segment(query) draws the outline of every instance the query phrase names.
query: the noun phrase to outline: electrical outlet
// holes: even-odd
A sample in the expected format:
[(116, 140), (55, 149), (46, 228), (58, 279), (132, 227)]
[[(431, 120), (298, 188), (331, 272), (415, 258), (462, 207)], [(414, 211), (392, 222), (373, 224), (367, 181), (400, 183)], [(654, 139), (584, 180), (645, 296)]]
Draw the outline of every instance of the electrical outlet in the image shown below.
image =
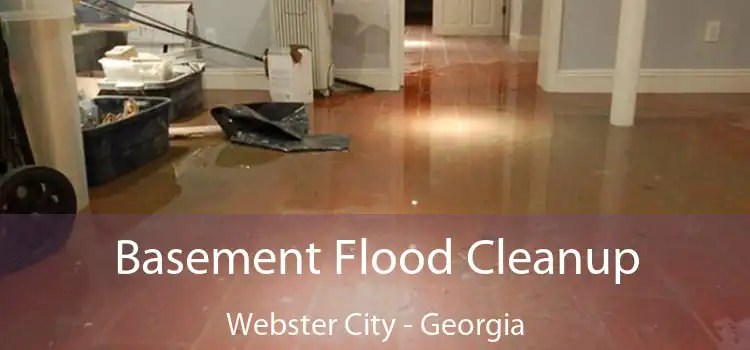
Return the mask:
[(706, 24), (704, 39), (705, 42), (718, 42), (719, 40), (721, 29), (721, 21), (708, 21)]
[(216, 43), (217, 41), (217, 33), (215, 29), (213, 28), (206, 28), (204, 32), (204, 39), (210, 42)]

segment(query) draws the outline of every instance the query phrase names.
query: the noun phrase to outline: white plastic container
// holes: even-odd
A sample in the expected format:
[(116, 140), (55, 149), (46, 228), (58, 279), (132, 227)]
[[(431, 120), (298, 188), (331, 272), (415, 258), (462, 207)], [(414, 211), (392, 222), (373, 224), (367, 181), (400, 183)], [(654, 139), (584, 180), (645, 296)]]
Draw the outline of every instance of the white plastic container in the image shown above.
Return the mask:
[(184, 80), (189, 78), (195, 74), (202, 74), (205, 69), (205, 63), (192, 63), (190, 64), (173, 64), (172, 71), (172, 75), (167, 79), (163, 80), (141, 81), (127, 81), (112, 79), (108, 77), (98, 80), (98, 86), (99, 90), (110, 91), (119, 91), (136, 90), (140, 91), (168, 89), (181, 84)]
[(171, 60), (143, 61), (124, 60), (108, 58), (103, 58), (98, 61), (102, 66), (107, 80), (123, 82), (142, 82), (165, 81), (171, 79), (173, 75), (172, 64)]

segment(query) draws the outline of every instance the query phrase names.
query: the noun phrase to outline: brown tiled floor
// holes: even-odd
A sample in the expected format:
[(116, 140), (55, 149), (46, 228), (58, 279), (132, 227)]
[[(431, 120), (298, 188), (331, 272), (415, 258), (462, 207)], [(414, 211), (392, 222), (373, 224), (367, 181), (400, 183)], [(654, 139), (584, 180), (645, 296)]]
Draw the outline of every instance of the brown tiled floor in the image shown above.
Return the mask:
[[(403, 93), (341, 94), (316, 104), (312, 118), (313, 132), (340, 132), (352, 135), (350, 152), (287, 155), (235, 146), (214, 138), (175, 142), (169, 156), (115, 183), (92, 191), (93, 214), (140, 214), (128, 216), (83, 216), (66, 250), (40, 264), (0, 280), (0, 349), (130, 350), (199, 349), (489, 349), (746, 350), (750, 344), (750, 270), (748, 222), (744, 217), (705, 214), (746, 214), (750, 208), (750, 95), (645, 95), (640, 99), (637, 126), (629, 130), (607, 126), (608, 95), (550, 95), (536, 90), (534, 55), (514, 53), (498, 38), (444, 39), (431, 36), (424, 28), (408, 29), (406, 86)], [(117, 276), (116, 242), (119, 238), (137, 240), (143, 249), (193, 248), (302, 248), (313, 242), (323, 249), (320, 276), (309, 275)], [(473, 240), (505, 238), (507, 249), (634, 248), (641, 254), (640, 269), (617, 286), (611, 276), (574, 275), (554, 276), (475, 275), (466, 269), (466, 249)], [(415, 275), (361, 276), (353, 271), (337, 277), (332, 256), (336, 239), (368, 237), (369, 252), (385, 247), (400, 251), (414, 245), (421, 250), (439, 247), (447, 235), (453, 237), (452, 276)], [(226, 312), (254, 312), (263, 316), (343, 318), (353, 312), (376, 314), (415, 328), (398, 327), (385, 344), (377, 337), (347, 337), (340, 327), (333, 336), (230, 336)], [(505, 336), (497, 343), (487, 343), (487, 336), (429, 337), (418, 331), (420, 317), (429, 312), (456, 318), (520, 318), (525, 322), (524, 336)], [(453, 214), (416, 216), (223, 216), (198, 214), (249, 214), (253, 213), (390, 214)], [(264, 100), (264, 93), (207, 92), (213, 104)], [(460, 216), (454, 214), (579, 214), (574, 216)], [(486, 249), (477, 259), (491, 267), (495, 260)], [(583, 214), (672, 214), (627, 216), (587, 216)], [(189, 123), (211, 122), (205, 115)]]

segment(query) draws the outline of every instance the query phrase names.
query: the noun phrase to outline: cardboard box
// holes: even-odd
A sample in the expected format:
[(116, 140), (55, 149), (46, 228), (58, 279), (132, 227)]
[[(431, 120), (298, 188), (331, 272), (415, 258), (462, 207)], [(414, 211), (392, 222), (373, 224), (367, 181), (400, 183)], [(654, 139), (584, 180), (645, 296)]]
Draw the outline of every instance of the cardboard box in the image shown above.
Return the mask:
[[(189, 39), (139, 24), (136, 29), (128, 33), (128, 44), (136, 47), (138, 52), (156, 54), (156, 55), (171, 54), (179, 58), (199, 57), (195, 43)], [(137, 1), (132, 10), (141, 13), (176, 28), (191, 34), (196, 34), (195, 18), (192, 1)]]

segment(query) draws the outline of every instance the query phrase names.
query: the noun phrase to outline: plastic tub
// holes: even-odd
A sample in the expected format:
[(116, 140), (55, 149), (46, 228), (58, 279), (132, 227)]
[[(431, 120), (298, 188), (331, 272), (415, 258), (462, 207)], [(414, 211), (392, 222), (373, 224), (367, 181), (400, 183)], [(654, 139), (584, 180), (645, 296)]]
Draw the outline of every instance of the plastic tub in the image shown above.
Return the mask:
[(168, 124), (171, 100), (163, 97), (98, 96), (91, 100), (97, 105), (101, 116), (110, 113), (118, 113), (122, 111), (126, 99), (132, 99), (138, 102), (141, 107), (139, 113), (129, 118), (114, 123), (106, 124), (90, 129), (83, 130), (83, 136), (87, 178), (90, 186), (98, 186), (109, 182), (125, 174), (135, 170), (147, 163), (167, 153), (169, 146)]
[(144, 82), (159, 82), (167, 80), (173, 76), (172, 69), (172, 62), (168, 60), (148, 61), (135, 61), (105, 58), (99, 60), (107, 80), (116, 81), (137, 83)]
[(178, 75), (169, 80), (158, 82), (144, 82), (139, 84), (118, 82), (105, 78), (99, 82), (100, 95), (150, 96), (159, 97), (166, 97), (172, 99), (171, 112), (172, 119), (183, 119), (196, 116), (202, 112), (204, 107), (205, 101), (203, 90), (203, 74), (205, 70), (205, 64), (194, 65), (191, 70), (184, 70), (180, 71), (180, 66), (175, 66), (175, 73)]

